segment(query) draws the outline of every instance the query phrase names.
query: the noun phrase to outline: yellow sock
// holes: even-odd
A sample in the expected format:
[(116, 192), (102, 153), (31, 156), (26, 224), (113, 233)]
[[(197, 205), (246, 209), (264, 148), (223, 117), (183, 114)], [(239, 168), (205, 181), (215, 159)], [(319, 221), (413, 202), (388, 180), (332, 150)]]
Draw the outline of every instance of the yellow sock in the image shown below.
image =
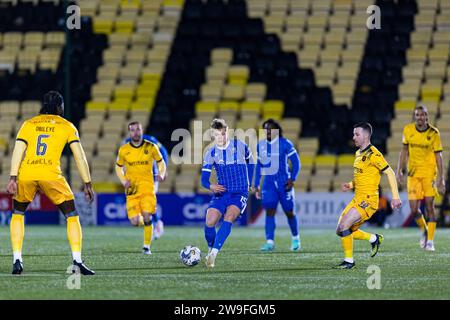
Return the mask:
[(82, 232), (81, 227), (78, 216), (74, 216), (72, 217), (68, 217), (67, 220), (67, 234), (71, 249), (73, 253), (81, 253), (82, 243)]
[(150, 225), (144, 225), (144, 246), (148, 246), (148, 248), (151, 244), (153, 231), (153, 226), (151, 222)]
[(12, 217), (10, 223), (10, 233), (12, 248), (14, 253), (17, 254), (21, 254), (24, 236), (24, 215), (22, 214), (12, 214)]
[(144, 226), (144, 220), (142, 215), (140, 215), (139, 218), (139, 227)]
[(342, 245), (344, 251), (344, 255), (346, 259), (353, 259), (353, 236), (351, 233), (350, 235), (343, 237), (341, 237)]
[(427, 228), (426, 222), (424, 217), (425, 216), (421, 215), (420, 218), (415, 219), (416, 222), (418, 226), (422, 232), (426, 230)]
[(428, 222), (428, 236), (427, 240), (429, 241), (433, 241), (434, 239), (435, 232), (436, 226), (436, 222)]
[(372, 234), (361, 230), (357, 230), (352, 233), (355, 240), (365, 240), (369, 241), (371, 237)]

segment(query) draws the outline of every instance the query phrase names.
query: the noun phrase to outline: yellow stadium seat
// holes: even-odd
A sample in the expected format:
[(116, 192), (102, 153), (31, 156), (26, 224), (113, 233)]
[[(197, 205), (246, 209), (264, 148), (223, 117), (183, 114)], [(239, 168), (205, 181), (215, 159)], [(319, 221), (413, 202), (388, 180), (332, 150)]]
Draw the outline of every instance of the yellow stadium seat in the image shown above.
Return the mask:
[(105, 102), (93, 101), (89, 101), (86, 106), (86, 109), (91, 110), (105, 111), (107, 108), (107, 103)]
[(130, 104), (127, 100), (125, 103), (123, 103), (116, 101), (112, 101), (114, 102), (109, 103), (108, 108), (109, 111), (128, 111), (130, 106)]
[(206, 84), (205, 84), (201, 86), (200, 93), (202, 100), (209, 101), (217, 101), (221, 98), (222, 94), (222, 87), (220, 86), (213, 86)]
[(240, 100), (244, 98), (244, 87), (241, 85), (225, 85), (223, 89), (223, 99), (228, 100)]
[(157, 93), (157, 88), (149, 88), (145, 86), (138, 86), (136, 92), (136, 96), (139, 98), (147, 98), (156, 97)]
[(167, 7), (176, 8), (182, 8), (184, 4), (185, 0), (163, 0), (163, 6), (167, 8)]
[(77, 2), (80, 7), (82, 16), (85, 16), (94, 17), (97, 13), (99, 5), (99, 1), (84, 0), (83, 1), (79, 1)]
[(246, 83), (248, 79), (250, 71), (248, 66), (239, 65), (230, 66), (228, 70), (228, 80), (230, 84), (236, 83), (242, 83), (242, 82)]
[(228, 69), (228, 67), (220, 65), (210, 65), (206, 70), (206, 78), (209, 83), (212, 80), (218, 80), (223, 81), (226, 77)]
[(211, 61), (213, 64), (217, 62), (221, 62), (230, 63), (233, 57), (233, 53), (232, 49), (226, 48), (216, 48), (211, 51)]
[(334, 169), (336, 165), (336, 158), (338, 158), (334, 155), (317, 155), (315, 159), (315, 164), (316, 168), (320, 168), (319, 170), (324, 168), (328, 168), (334, 170)]
[(108, 100), (111, 98), (113, 89), (113, 85), (105, 85), (101, 83), (95, 83), (91, 88), (91, 95), (94, 100), (99, 100), (100, 97), (101, 101)]
[(195, 108), (196, 114), (205, 112), (209, 112), (214, 113), (218, 111), (218, 106), (216, 102), (210, 102), (202, 101), (198, 101), (195, 106)]
[(110, 34), (108, 38), (109, 40), (109, 44), (112, 46), (119, 45), (123, 45), (127, 46), (130, 42), (130, 35), (125, 33), (113, 32), (115, 33)]
[(218, 106), (219, 112), (228, 111), (230, 111), (237, 112), (239, 108), (239, 103), (235, 101), (222, 101), (218, 103)]
[(121, 8), (123, 12), (123, 10), (132, 9), (139, 9), (141, 6), (141, 0), (121, 0), (120, 4), (120, 8)]
[(44, 42), (44, 33), (40, 32), (26, 32), (24, 36), (24, 43), (25, 47), (36, 47), (41, 48)]
[(416, 102), (412, 100), (398, 100), (400, 101), (396, 101), (394, 106), (395, 110), (413, 110), (416, 106)]
[(134, 27), (134, 23), (135, 23), (134, 19), (126, 17), (118, 17), (115, 22), (115, 31), (119, 33), (122, 33), (129, 34), (133, 33)]
[(281, 118), (284, 112), (284, 105), (283, 101), (275, 100), (268, 100), (264, 102), (263, 101), (262, 110), (262, 116), (267, 119), (267, 118), (272, 117), (279, 119)]
[(146, 15), (145, 11), (142, 15), (137, 17), (136, 22), (136, 28), (137, 32), (141, 33), (141, 32), (153, 34), (154, 29), (157, 21), (158, 14), (156, 13), (150, 13), (150, 16)]
[(141, 77), (143, 81), (151, 80), (160, 81), (162, 76), (160, 72), (152, 68), (147, 68), (149, 67), (142, 69)]
[(338, 167), (354, 166), (353, 165), (355, 156), (352, 154), (340, 154), (342, 155), (338, 155), (337, 160)]
[(440, 99), (442, 92), (442, 87), (438, 86), (427, 85), (423, 85), (421, 89), (421, 94), (422, 100), (431, 98), (432, 99)]
[(3, 47), (6, 48), (11, 46), (14, 47), (21, 47), (23, 42), (23, 34), (20, 32), (6, 32), (3, 37)]
[(298, 135), (301, 131), (302, 124), (300, 119), (296, 118), (283, 118), (283, 119), (280, 124), (284, 132), (289, 133), (287, 132), (292, 132)]
[(158, 81), (157, 83), (151, 82), (141, 82), (137, 88), (137, 97), (143, 97), (156, 96), (159, 89), (159, 87), (160, 83)]
[(300, 153), (301, 160), (302, 170), (305, 168), (310, 168), (310, 170), (313, 166), (314, 168), (315, 158), (314, 156), (309, 156), (301, 155)]
[(124, 52), (120, 50), (121, 51), (117, 50), (108, 49), (103, 51), (103, 59), (104, 63), (108, 64), (111, 63), (117, 64), (121, 64), (123, 60)]
[(148, 104), (146, 104), (141, 100), (142, 101), (138, 101), (131, 103), (130, 108), (131, 111), (150, 111), (150, 108)]
[(133, 47), (138, 46), (144, 47), (148, 47), (152, 42), (153, 38), (153, 33), (151, 32), (146, 32), (140, 31), (132, 34), (130, 41)]
[(241, 111), (257, 111), (258, 113), (261, 112), (262, 104), (263, 103), (251, 101), (245, 101), (243, 102), (242, 102), (240, 107)]
[(94, 33), (99, 34), (110, 34), (112, 33), (114, 21), (111, 19), (109, 19), (101, 17), (95, 17), (94, 20), (93, 27)]
[(117, 98), (121, 99), (122, 98), (131, 100), (134, 96), (135, 92), (135, 88), (133, 86), (117, 85), (114, 90), (114, 96), (117, 100)]
[(139, 102), (143, 103), (148, 106), (148, 107), (152, 109), (154, 107), (155, 99), (156, 101), (156, 96), (152, 97), (137, 97), (136, 101)]
[(262, 83), (251, 83), (246, 86), (245, 93), (246, 100), (251, 101), (257, 101), (262, 102), (264, 99), (266, 95), (267, 89), (266, 85)]

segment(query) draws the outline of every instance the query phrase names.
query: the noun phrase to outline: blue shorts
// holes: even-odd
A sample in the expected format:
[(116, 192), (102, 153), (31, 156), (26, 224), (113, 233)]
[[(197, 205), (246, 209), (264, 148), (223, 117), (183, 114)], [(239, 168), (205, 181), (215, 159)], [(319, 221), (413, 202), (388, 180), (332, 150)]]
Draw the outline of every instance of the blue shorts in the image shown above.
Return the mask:
[(266, 181), (263, 183), (261, 195), (262, 197), (262, 204), (263, 208), (268, 209), (276, 209), (279, 201), (284, 211), (285, 212), (289, 212), (294, 210), (294, 203), (295, 199), (294, 192), (294, 187), (289, 191), (285, 191), (285, 183), (279, 183), (275, 181)]
[(241, 215), (244, 212), (247, 206), (248, 192), (240, 193), (232, 193), (226, 192), (222, 194), (215, 194), (212, 199), (207, 209), (212, 208), (217, 209), (222, 215), (226, 213), (227, 208), (232, 205), (233, 205), (239, 208)]

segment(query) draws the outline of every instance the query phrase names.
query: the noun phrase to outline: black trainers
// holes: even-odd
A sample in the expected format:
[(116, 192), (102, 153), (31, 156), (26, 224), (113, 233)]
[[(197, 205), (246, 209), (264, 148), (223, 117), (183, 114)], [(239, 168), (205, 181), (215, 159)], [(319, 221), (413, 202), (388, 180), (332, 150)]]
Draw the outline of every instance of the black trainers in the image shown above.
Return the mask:
[(374, 257), (378, 252), (380, 246), (384, 239), (383, 235), (379, 234), (376, 234), (376, 240), (372, 243), (371, 244), (372, 247), (371, 252), (371, 257)]
[(23, 271), (23, 263), (18, 259), (17, 258), (13, 265), (13, 267), (12, 274), (17, 275), (21, 274)]
[(73, 268), (72, 272), (75, 273), (80, 273), (84, 275), (95, 275), (95, 273), (94, 271), (89, 269), (83, 262), (80, 263), (73, 260)]
[(344, 260), (343, 262), (342, 262), (338, 265), (332, 268), (335, 269), (351, 269), (355, 267), (355, 263), (354, 262), (352, 263), (348, 262)]

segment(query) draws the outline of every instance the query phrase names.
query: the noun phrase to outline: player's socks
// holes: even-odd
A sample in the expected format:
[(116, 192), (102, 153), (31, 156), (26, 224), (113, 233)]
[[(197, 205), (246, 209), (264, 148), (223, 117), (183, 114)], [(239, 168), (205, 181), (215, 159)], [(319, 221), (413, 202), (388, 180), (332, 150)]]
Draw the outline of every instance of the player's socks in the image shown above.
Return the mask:
[(10, 224), (10, 234), (13, 252), (14, 258), (13, 263), (17, 260), (23, 261), (22, 260), (22, 248), (24, 236), (24, 215), (22, 214), (12, 214), (12, 216)]
[(220, 227), (215, 240), (213, 247), (219, 251), (222, 247), (224, 243), (228, 237), (231, 231), (232, 223), (227, 221), (223, 221), (222, 225)]
[(215, 260), (217, 256), (219, 250), (216, 248), (212, 248), (206, 257), (206, 259), (205, 263), (207, 268), (214, 268), (215, 264)]
[(139, 218), (139, 225), (138, 226), (140, 227), (145, 225), (144, 222), (143, 216), (140, 215)]
[(151, 221), (147, 222), (144, 222), (144, 237), (143, 246), (146, 247), (150, 248), (151, 243), (152, 239), (153, 231), (153, 225)]
[(415, 219), (416, 222), (419, 228), (422, 232), (426, 231), (427, 229), (426, 221), (423, 215), (421, 213), (420, 217)]
[(348, 235), (341, 238), (342, 245), (344, 253), (344, 257), (345, 257), (344, 261), (351, 263), (353, 263), (353, 235), (351, 234)]
[(214, 244), (216, 236), (216, 230), (215, 226), (211, 227), (209, 227), (206, 225), (205, 224), (204, 230), (205, 238), (207, 242), (209, 248), (212, 248)]
[(71, 249), (73, 257), (73, 261), (74, 260), (79, 263), (82, 263), (81, 257), (82, 239), (82, 233), (81, 226), (79, 220), (79, 216), (68, 216), (67, 219), (67, 234)]
[(436, 222), (432, 221), (429, 222), (427, 227), (428, 231), (427, 242), (433, 242), (436, 228)]
[(297, 236), (299, 235), (298, 228), (298, 223), (297, 218), (294, 214), (294, 216), (287, 219), (288, 221), (289, 226), (291, 231), (292, 236)]
[(266, 215), (265, 224), (265, 231), (266, 239), (269, 240), (274, 240), (275, 228), (276, 228), (275, 217), (273, 216)]
[(428, 229), (426, 223), (426, 221), (423, 214), (420, 214), (420, 217), (415, 219), (416, 222), (418, 226), (421, 231), (421, 234), (419, 243), (422, 248), (423, 248), (426, 246), (428, 233)]
[(368, 241), (373, 242), (376, 240), (376, 236), (373, 234), (361, 230), (357, 230), (353, 232), (353, 239), (358, 240), (364, 240)]

